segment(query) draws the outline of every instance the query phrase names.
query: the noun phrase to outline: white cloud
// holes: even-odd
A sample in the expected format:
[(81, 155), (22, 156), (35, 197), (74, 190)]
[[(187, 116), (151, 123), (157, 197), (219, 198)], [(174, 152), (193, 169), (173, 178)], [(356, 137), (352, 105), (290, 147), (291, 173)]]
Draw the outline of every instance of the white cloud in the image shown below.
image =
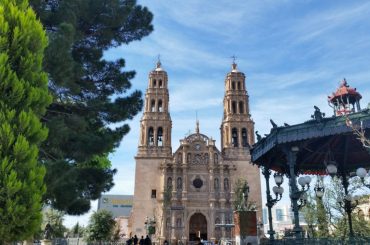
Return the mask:
[(190, 111), (194, 112), (201, 109), (212, 107), (222, 107), (223, 93), (223, 80), (219, 79), (218, 81), (206, 79), (192, 78), (189, 78), (176, 81), (176, 84), (172, 86), (172, 90), (170, 92), (170, 106), (171, 112)]

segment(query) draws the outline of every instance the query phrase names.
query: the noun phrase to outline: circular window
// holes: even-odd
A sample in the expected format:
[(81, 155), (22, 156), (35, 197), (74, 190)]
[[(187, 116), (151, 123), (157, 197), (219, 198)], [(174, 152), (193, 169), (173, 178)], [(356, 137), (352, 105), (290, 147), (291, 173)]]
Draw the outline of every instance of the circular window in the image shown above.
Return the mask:
[(193, 185), (194, 187), (198, 189), (202, 187), (203, 186), (203, 182), (200, 178), (196, 178), (195, 180), (194, 178)]

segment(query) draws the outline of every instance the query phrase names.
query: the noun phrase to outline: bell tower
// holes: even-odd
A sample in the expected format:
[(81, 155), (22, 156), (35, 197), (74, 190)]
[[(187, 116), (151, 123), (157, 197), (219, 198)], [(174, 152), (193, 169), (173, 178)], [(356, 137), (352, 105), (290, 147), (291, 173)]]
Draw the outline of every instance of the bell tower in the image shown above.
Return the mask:
[(223, 120), (221, 126), (221, 147), (224, 153), (234, 154), (236, 152), (245, 152), (243, 149), (248, 148), (254, 143), (254, 123), (251, 118), (249, 110), (249, 98), (245, 84), (245, 74), (237, 70), (237, 64), (233, 61), (231, 72), (228, 73), (225, 80), (225, 94), (223, 102), (224, 107)]
[(246, 88), (245, 80), (246, 78), (245, 74), (241, 72), (237, 69), (237, 65), (234, 60), (232, 64), (232, 70), (227, 75), (225, 81), (225, 93), (223, 102), (224, 108), (223, 119), (221, 125), (221, 147), (225, 162), (227, 164), (235, 169), (232, 174), (232, 186), (239, 179), (246, 179), (250, 187), (249, 200), (255, 203), (257, 210), (257, 216), (259, 220), (262, 216), (262, 202), (261, 195), (260, 172), (257, 166), (251, 163), (250, 147), (254, 144), (254, 122), (252, 121), (249, 109), (249, 97)]
[(149, 82), (145, 97), (145, 103), (143, 116), (141, 120), (140, 139), (138, 153), (137, 157), (166, 157), (171, 156), (172, 149), (171, 148), (171, 133), (172, 123), (169, 112), (169, 103), (168, 80), (167, 72), (161, 67), (161, 63), (158, 59), (155, 69), (149, 73)]
[(135, 158), (136, 163), (135, 176), (135, 184), (133, 205), (132, 226), (132, 230), (133, 234), (142, 235), (146, 234), (144, 223), (149, 219), (153, 219), (157, 215), (161, 215), (161, 201), (163, 198), (164, 182), (164, 178), (161, 166), (164, 162), (171, 160), (172, 156), (171, 141), (171, 132), (172, 124), (169, 112), (169, 102), (168, 81), (167, 72), (161, 67), (161, 63), (158, 59), (155, 69), (149, 73), (149, 81), (145, 96), (145, 104), (142, 118), (140, 122), (140, 136), (137, 154)]

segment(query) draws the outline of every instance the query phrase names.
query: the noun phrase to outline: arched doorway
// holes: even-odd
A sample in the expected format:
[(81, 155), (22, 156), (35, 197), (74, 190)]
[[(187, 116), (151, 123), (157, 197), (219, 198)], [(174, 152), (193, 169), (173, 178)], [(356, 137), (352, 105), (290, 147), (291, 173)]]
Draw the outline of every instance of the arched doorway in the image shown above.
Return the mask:
[(189, 241), (195, 241), (195, 238), (200, 236), (201, 239), (206, 240), (207, 240), (207, 222), (206, 218), (203, 214), (199, 213), (195, 213), (195, 214), (191, 216), (189, 223)]

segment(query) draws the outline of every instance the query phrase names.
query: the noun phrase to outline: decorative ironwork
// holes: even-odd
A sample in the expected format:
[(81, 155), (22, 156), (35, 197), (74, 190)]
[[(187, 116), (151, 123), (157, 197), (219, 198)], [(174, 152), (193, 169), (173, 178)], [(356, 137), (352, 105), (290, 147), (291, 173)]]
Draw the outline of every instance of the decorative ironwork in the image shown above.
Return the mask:
[(316, 106), (314, 106), (314, 108), (315, 110), (313, 115), (311, 115), (311, 119), (312, 118), (318, 122), (321, 122), (324, 117), (325, 117), (325, 113), (322, 113), (318, 107)]
[(272, 244), (274, 237), (275, 231), (273, 230), (272, 219), (272, 214), (271, 210), (274, 205), (282, 198), (283, 188), (280, 186), (283, 182), (283, 178), (282, 174), (275, 173), (274, 176), (275, 181), (277, 185), (273, 187), (273, 193), (274, 191), (276, 197), (273, 199), (270, 193), (269, 179), (271, 174), (271, 170), (266, 167), (264, 167), (262, 172), (265, 177), (266, 183), (266, 191), (267, 201), (266, 205), (268, 208), (269, 229), (268, 233), (270, 237), (270, 244)]

